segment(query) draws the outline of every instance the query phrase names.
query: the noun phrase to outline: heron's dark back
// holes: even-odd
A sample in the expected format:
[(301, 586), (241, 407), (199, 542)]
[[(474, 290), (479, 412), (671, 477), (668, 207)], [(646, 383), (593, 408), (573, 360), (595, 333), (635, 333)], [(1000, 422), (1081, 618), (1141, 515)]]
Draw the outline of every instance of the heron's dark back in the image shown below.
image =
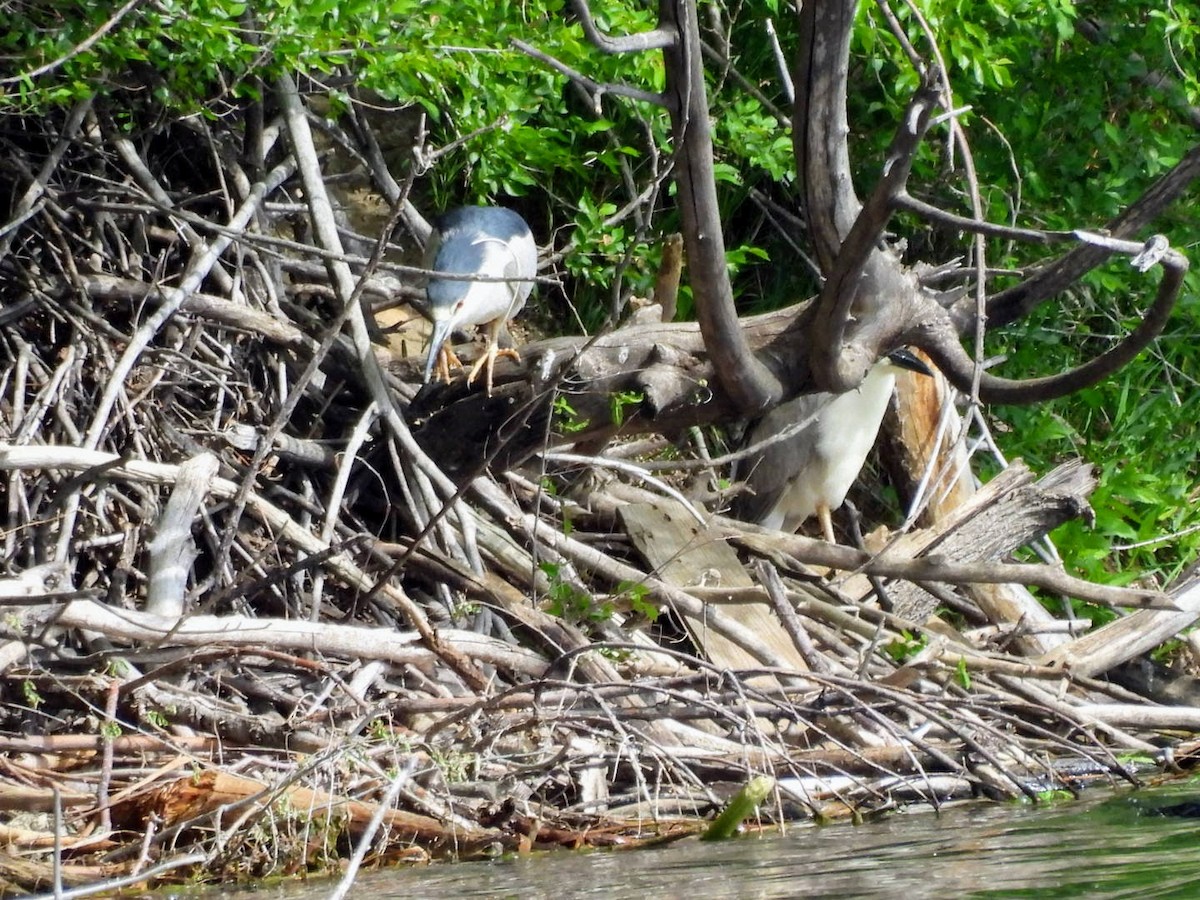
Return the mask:
[[(436, 243), (429, 269), (450, 274), (468, 274), (502, 276), (509, 273), (502, 271), (486, 272), (488, 257), (495, 259), (493, 240), (511, 246), (517, 241), (523, 239), (532, 241), (532, 233), (524, 219), (514, 211), (501, 207), (457, 207), (435, 220), (432, 240)], [(426, 289), (431, 303), (452, 303), (465, 296), (473, 282), (432, 277)], [(534, 276), (536, 270), (528, 272), (520, 272), (511, 274)]]

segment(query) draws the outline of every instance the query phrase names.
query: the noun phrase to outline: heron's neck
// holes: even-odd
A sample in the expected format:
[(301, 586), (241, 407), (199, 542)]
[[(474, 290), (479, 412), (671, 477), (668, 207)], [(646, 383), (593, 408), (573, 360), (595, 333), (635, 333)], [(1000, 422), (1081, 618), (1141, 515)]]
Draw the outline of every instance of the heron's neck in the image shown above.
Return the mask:
[(864, 421), (873, 423), (871, 443), (874, 444), (874, 435), (878, 430), (892, 396), (895, 384), (895, 368), (885, 359), (873, 366), (858, 389), (860, 413)]

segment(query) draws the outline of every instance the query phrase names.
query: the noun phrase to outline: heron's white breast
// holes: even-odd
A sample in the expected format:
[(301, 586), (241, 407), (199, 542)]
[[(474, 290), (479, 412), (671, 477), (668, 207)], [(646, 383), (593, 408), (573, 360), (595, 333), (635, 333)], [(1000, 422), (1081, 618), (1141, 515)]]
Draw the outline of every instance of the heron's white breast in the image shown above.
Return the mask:
[(874, 443), (894, 387), (895, 377), (889, 365), (877, 364), (870, 371), (858, 389), (836, 396), (821, 414), (816, 450), (816, 468), (824, 469), (819, 499), (832, 509), (840, 507), (863, 466)]

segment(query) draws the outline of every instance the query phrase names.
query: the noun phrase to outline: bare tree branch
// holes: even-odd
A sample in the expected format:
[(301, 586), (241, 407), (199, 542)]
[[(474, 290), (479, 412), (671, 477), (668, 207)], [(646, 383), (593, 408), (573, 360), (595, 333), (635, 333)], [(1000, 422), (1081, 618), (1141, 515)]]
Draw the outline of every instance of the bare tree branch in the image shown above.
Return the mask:
[(660, 106), (667, 107), (667, 100), (662, 94), (646, 91), (620, 84), (598, 82), (581, 73), (552, 56), (515, 37), (510, 42), (513, 47), (559, 72), (581, 87), (591, 101), (593, 113), (600, 117), (603, 113), (601, 104), (604, 96), (608, 94), (645, 102)]
[[(781, 398), (783, 386), (767, 367), (753, 355), (740, 327), (725, 258), (725, 246), (717, 195), (707, 94), (704, 86), (703, 55), (694, 0), (660, 0), (658, 29), (651, 35), (669, 35), (672, 39), (639, 49), (663, 49), (666, 72), (665, 95), (672, 120), (675, 155), (674, 172), (691, 285), (704, 344), (714, 363), (716, 377), (736, 403), (753, 411)], [(596, 29), (585, 0), (573, 0), (588, 39), (607, 52), (622, 52), (639, 47), (615, 46)]]
[(800, 11), (800, 51), (794, 80), (797, 94), (792, 120), (794, 149), (803, 192), (803, 202), (809, 230), (822, 271), (831, 272), (843, 240), (859, 213), (860, 203), (854, 191), (846, 136), (849, 132), (846, 107), (850, 39), (856, 4), (853, 0), (827, 0), (819, 3), (804, 3)]
[(897, 207), (914, 213), (948, 228), (1002, 239), (1021, 240), (1032, 243), (1050, 244), (1074, 240), (1074, 231), (1049, 231), (1011, 226), (979, 220), (948, 211), (913, 197), (907, 191), (903, 191), (895, 197), (894, 202)]
[[(989, 325), (997, 327), (1009, 324), (1025, 316), (1044, 300), (1066, 290), (1083, 275), (1109, 258), (1110, 252), (1101, 247), (1085, 245), (1073, 250), (1058, 260), (1040, 269), (1033, 277), (992, 297), (988, 303), (987, 313)], [(1105, 226), (1104, 232), (1114, 237), (1130, 239), (1161, 215), (1200, 175), (1200, 144), (1184, 156), (1177, 165), (1164, 175), (1127, 209)], [(964, 323), (974, 317), (974, 306), (963, 301), (950, 311), (961, 331), (968, 326)]]

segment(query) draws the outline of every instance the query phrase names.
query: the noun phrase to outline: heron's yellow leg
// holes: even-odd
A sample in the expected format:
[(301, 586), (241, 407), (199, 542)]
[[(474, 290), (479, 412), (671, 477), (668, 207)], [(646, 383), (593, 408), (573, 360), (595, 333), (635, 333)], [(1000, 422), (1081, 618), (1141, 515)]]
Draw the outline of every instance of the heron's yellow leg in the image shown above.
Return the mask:
[(487, 334), (487, 348), (483, 356), (475, 362), (468, 375), (467, 384), (471, 385), (481, 368), (486, 368), (486, 389), (488, 397), (492, 395), (494, 366), (496, 358), (503, 356), (511, 358), (515, 361), (520, 362), (520, 355), (517, 350), (510, 348), (500, 348), (498, 344), (499, 332), (504, 323), (502, 319), (498, 319), (486, 326)]
[(834, 534), (831, 517), (831, 512), (827, 504), (821, 503), (816, 510), (826, 541), (832, 544), (837, 544)]

